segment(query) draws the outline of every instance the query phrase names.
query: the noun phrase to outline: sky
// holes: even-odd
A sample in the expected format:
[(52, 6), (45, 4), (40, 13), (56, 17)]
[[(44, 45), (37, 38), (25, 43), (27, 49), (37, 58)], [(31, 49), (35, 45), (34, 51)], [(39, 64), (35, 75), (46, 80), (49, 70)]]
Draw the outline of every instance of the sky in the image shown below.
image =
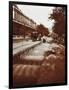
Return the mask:
[(28, 17), (34, 21), (38, 24), (42, 24), (50, 30), (48, 31), (51, 31), (54, 24), (54, 20), (52, 20), (48, 19), (48, 18), (53, 11), (51, 11), (55, 8), (53, 7), (49, 6), (51, 7), (47, 6), (39, 6), (25, 5), (17, 5), (22, 12)]

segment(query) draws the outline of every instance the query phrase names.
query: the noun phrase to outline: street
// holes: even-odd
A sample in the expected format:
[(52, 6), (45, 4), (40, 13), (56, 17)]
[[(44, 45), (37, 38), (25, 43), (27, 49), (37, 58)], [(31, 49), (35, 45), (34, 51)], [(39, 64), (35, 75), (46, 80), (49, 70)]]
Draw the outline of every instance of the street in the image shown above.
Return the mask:
[[(13, 50), (15, 50), (19, 48), (21, 52), (22, 49), (27, 47), (31, 49), (25, 51), (25, 53), (20, 53), (20, 60), (17, 58), (15, 63), (13, 65), (13, 86), (16, 87), (25, 86), (23, 85), (27, 86), (25, 85), (32, 85), (45, 84), (56, 83), (54, 82), (59, 83), (63, 83), (65, 81), (65, 77), (64, 75), (65, 71), (65, 67), (64, 62), (65, 64), (64, 55), (64, 46), (60, 45), (56, 44), (58, 43), (51, 42), (53, 43), (46, 42), (44, 43), (42, 42), (37, 45), (36, 44), (37, 43), (40, 41), (31, 42), (33, 41), (28, 41), (23, 44), (21, 43), (20, 45), (20, 43), (15, 47), (15, 43), (14, 45), (15, 49), (14, 47)], [(32, 45), (33, 45), (35, 44), (35, 47), (32, 47)], [(56, 76), (57, 74), (57, 78)], [(30, 48), (31, 47), (33, 48)]]

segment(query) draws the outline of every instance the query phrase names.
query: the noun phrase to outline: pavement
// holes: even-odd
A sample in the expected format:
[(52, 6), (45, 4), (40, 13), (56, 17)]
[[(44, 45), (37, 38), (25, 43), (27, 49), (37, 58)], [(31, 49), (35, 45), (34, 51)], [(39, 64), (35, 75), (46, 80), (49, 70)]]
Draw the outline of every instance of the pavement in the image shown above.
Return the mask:
[(25, 41), (18, 43), (13, 43), (13, 55), (18, 54), (16, 53), (22, 52), (26, 50), (35, 46), (41, 43), (41, 41), (32, 42), (32, 40), (28, 40), (30, 41)]
[(25, 40), (22, 41), (17, 43), (13, 43), (13, 49), (15, 49), (22, 46), (29, 45), (31, 43), (33, 43), (32, 40), (27, 41)]

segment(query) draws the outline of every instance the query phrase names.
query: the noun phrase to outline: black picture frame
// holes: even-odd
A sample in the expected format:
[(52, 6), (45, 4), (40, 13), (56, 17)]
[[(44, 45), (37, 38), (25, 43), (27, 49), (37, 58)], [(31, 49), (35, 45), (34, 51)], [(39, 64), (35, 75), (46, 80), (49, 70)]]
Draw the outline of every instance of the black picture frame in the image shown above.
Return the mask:
[[(35, 3), (31, 2), (27, 2), (13, 1), (9, 1), (9, 86), (10, 90), (12, 88), (23, 88), (36, 87), (40, 87), (53, 86), (57, 86), (61, 85), (59, 86), (63, 85), (67, 85), (67, 5), (63, 4), (55, 4), (43, 3), (39, 3), (35, 2), (37, 3), (33, 2)], [(55, 83), (47, 84), (35, 85), (27, 86), (29, 85), (20, 87), (14, 87), (13, 84), (13, 44), (12, 46), (13, 42), (12, 36), (13, 34), (13, 11), (12, 13), (13, 9), (12, 6), (14, 5), (12, 4), (24, 5), (28, 5), (39, 6), (43, 6), (41, 7), (46, 6), (52, 7), (50, 6), (59, 7), (65, 7), (65, 15), (66, 13), (65, 22), (65, 79), (64, 83)]]

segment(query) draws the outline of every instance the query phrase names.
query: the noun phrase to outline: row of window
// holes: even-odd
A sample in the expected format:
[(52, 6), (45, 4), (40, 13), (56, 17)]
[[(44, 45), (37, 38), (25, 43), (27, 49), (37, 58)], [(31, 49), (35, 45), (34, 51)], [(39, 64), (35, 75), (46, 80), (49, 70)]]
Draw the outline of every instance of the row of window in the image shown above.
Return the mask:
[(21, 14), (20, 12), (15, 9), (13, 9), (13, 19), (19, 22), (21, 22), (21, 23), (26, 25), (35, 29), (36, 27), (36, 23), (33, 23), (35, 22)]

